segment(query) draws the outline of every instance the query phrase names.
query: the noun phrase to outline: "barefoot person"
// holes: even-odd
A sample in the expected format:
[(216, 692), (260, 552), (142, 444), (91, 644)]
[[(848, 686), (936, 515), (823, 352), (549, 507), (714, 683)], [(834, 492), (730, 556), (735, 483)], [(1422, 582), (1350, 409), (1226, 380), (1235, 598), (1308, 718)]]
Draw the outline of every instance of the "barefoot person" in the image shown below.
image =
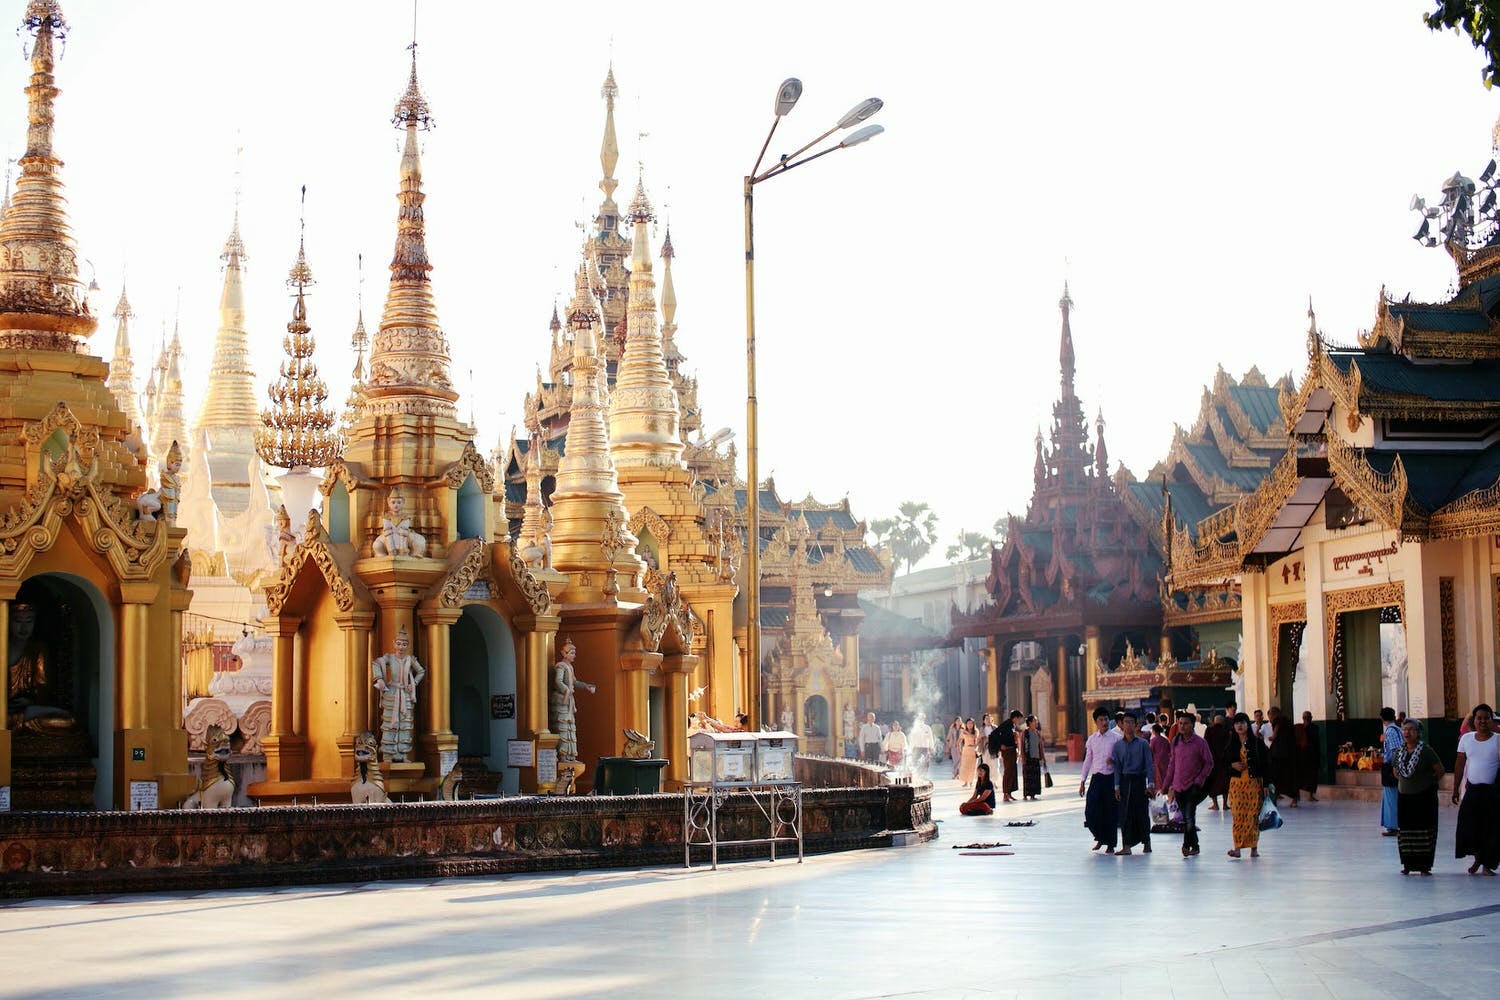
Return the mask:
[(1116, 853), (1128, 857), (1136, 844), (1143, 844), (1143, 853), (1151, 853), (1150, 830), (1151, 824), (1147, 803), (1154, 794), (1154, 773), (1152, 757), (1147, 741), (1137, 735), (1135, 714), (1126, 711), (1121, 722), (1122, 738), (1114, 744), (1111, 751), (1115, 782), (1115, 798), (1119, 808), (1119, 820), (1122, 846)]
[[(1452, 802), (1460, 806), (1456, 822), (1455, 857), (1462, 858), (1471, 856), (1475, 859), (1467, 871), (1473, 876), (1481, 871), (1487, 876), (1494, 876), (1500, 863), (1500, 800), (1496, 794), (1496, 778), (1500, 765), (1500, 740), (1495, 737), (1493, 711), (1488, 704), (1479, 704), (1473, 711), (1474, 731), (1460, 737), (1454, 771)], [(1468, 786), (1464, 789), (1460, 805), (1460, 785)]]
[(1104, 708), (1097, 708), (1093, 714), (1095, 731), (1087, 740), (1079, 790), (1079, 797), (1086, 796), (1084, 824), (1094, 838), (1093, 852), (1103, 847), (1106, 854), (1113, 854), (1118, 834), (1118, 814), (1114, 791), (1112, 749), (1123, 735), (1109, 728), (1109, 714)]
[(1446, 769), (1430, 746), (1421, 739), (1421, 723), (1409, 719), (1402, 725), (1403, 746), (1395, 752), (1392, 762), (1398, 781), (1398, 846), (1403, 875), (1416, 874), (1430, 876), (1435, 857), (1438, 823), (1438, 807), (1437, 786)]

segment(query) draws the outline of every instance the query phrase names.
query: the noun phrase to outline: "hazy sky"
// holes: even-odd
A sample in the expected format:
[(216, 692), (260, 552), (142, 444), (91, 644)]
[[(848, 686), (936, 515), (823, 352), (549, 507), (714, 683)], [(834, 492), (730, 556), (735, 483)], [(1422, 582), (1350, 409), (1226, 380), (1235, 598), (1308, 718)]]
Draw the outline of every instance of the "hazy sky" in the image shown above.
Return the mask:
[[(1480, 85), (1479, 58), (1465, 39), (1425, 29), (1418, 0), (1191, 5), (1121, 3), (829, 4), (747, 8), (742, 22), (724, 4), (428, 3), (420, 13), (420, 78), (438, 123), (423, 148), (429, 242), (439, 312), (486, 451), (521, 418), (521, 401), (545, 357), (551, 303), (570, 288), (580, 232), (599, 202), (600, 85), (612, 57), (619, 85), (620, 203), (627, 203), (642, 159), (651, 196), (673, 225), (680, 344), (700, 378), (706, 427), (744, 430), (744, 312), (740, 183), (762, 141), (780, 79), (800, 75), (807, 90), (771, 150), (791, 151), (867, 95), (883, 97), (885, 135), (757, 189), (761, 466), (787, 497), (851, 498), (857, 516), (879, 517), (906, 499), (927, 499), (940, 515), (942, 539), (1024, 509), (1031, 487), (1032, 439), (1057, 394), (1058, 297), (1071, 282), (1079, 390), (1090, 418), (1103, 408), (1111, 457), (1142, 476), (1167, 449), (1174, 422), (1190, 423), (1217, 363), (1238, 375), (1255, 363), (1270, 377), (1304, 370), (1308, 296), (1328, 337), (1347, 342), (1373, 321), (1378, 290), (1441, 297), (1454, 275), (1445, 254), (1415, 245), (1411, 194), (1436, 195), (1444, 176), (1483, 168), (1499, 103)], [(113, 308), (127, 264), (139, 372), (180, 292), (190, 416), (209, 364), (220, 283), (218, 255), (231, 222), (237, 146), (244, 146), (242, 215), (250, 331), (263, 381), (273, 373), (291, 306), (283, 281), (296, 249), (298, 187), (308, 185), (307, 253), (319, 283), (308, 303), (321, 365), (340, 404), (347, 391), (359, 252), (366, 255), (365, 316), (373, 331), (383, 303), (394, 236), (400, 136), (388, 121), (406, 80), (412, 9), (406, 0), (178, 5), (70, 0), (56, 138), (78, 241), (102, 285), (97, 353), (111, 354)], [(24, 147), (26, 67), (19, 38), (0, 62), (0, 152), (16, 157)]]

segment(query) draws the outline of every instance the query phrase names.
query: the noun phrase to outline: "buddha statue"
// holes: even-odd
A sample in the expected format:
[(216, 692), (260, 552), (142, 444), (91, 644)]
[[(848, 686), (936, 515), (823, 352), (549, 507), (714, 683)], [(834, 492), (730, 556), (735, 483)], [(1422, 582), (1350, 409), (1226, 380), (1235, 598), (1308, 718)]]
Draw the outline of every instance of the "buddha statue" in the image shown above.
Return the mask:
[(426, 539), (412, 528), (412, 521), (405, 511), (405, 497), (397, 490), (393, 489), (387, 496), (387, 516), (382, 519), (381, 528), (372, 545), (372, 554), (378, 557), (393, 556), (425, 557), (427, 548)]
[(46, 735), (60, 735), (76, 731), (78, 724), (73, 714), (64, 708), (47, 704), (50, 690), (48, 670), (55, 665), (46, 642), (35, 636), (37, 611), (34, 605), (15, 601), (10, 608), (8, 649), (9, 659), (8, 724), (11, 730), (26, 730)]

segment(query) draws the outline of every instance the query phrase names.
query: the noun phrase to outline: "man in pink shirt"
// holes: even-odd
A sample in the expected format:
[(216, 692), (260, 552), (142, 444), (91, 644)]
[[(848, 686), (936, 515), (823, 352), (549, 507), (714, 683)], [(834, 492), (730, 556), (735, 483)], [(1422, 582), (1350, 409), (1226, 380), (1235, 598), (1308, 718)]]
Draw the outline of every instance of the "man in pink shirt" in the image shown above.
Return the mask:
[(1196, 807), (1206, 796), (1206, 787), (1214, 766), (1212, 753), (1206, 741), (1195, 732), (1196, 717), (1184, 710), (1178, 712), (1177, 736), (1172, 742), (1170, 759), (1167, 770), (1166, 787), (1169, 801), (1175, 801), (1183, 816), (1184, 828), (1183, 857), (1200, 854), (1196, 820)]

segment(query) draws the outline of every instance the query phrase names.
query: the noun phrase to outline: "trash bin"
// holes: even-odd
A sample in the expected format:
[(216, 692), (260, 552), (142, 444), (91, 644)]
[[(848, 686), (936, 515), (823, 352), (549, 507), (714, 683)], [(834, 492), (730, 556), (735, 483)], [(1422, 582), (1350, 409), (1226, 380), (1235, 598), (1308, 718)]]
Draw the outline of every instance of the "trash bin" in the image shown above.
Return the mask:
[(1067, 737), (1067, 758), (1069, 762), (1081, 762), (1085, 754), (1085, 739), (1082, 734), (1074, 733), (1069, 733)]
[(598, 794), (620, 795), (641, 794), (657, 794), (660, 790), (660, 772), (669, 762), (665, 759), (640, 759), (610, 756), (599, 758), (594, 780), (594, 791)]

